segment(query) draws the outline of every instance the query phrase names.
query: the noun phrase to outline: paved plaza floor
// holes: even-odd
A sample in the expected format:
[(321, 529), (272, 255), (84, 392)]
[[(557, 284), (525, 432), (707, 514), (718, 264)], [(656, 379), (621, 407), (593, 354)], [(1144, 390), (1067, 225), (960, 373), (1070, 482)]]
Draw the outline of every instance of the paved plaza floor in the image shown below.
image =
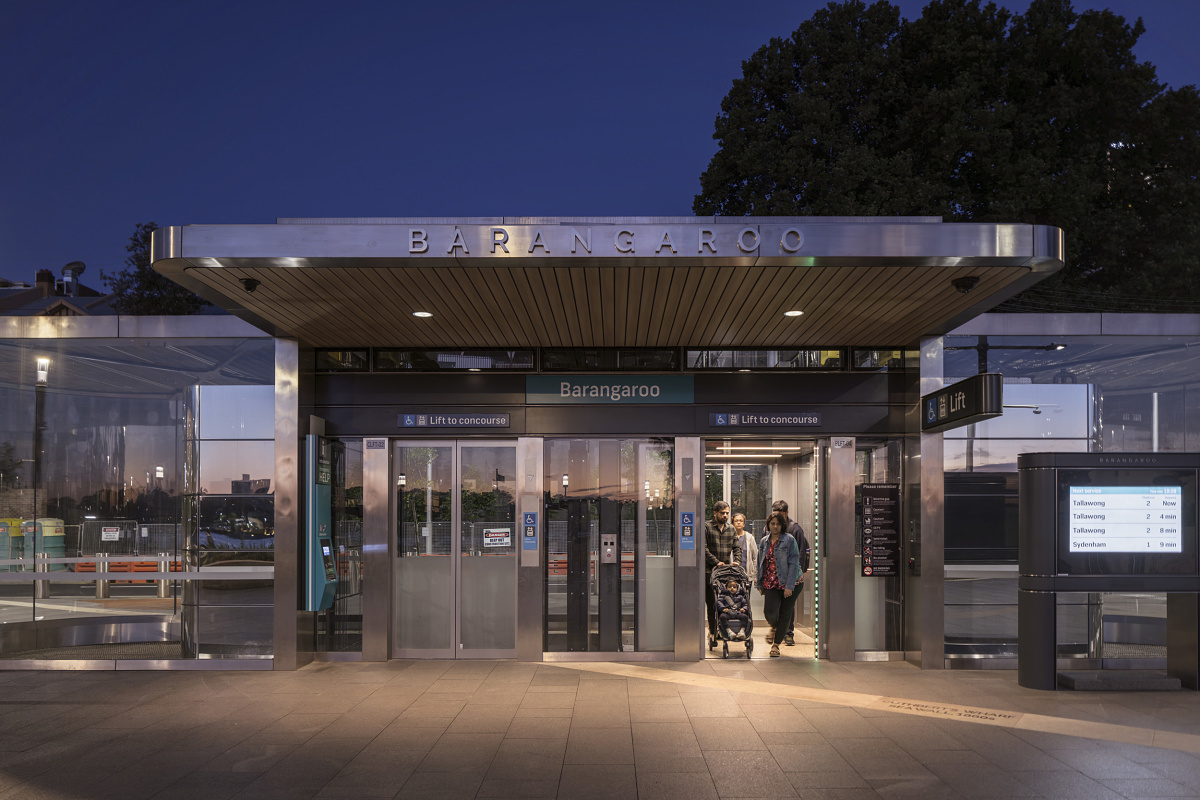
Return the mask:
[(0, 672), (0, 800), (64, 798), (177, 799), (558, 797), (565, 798), (853, 798), (1034, 797), (1087, 799), (1200, 796), (1200, 692), (1126, 693), (1039, 692), (1020, 688), (1012, 671), (922, 671), (902, 662), (841, 664), (786, 658), (671, 664), (535, 664), (471, 661), (315, 663), (295, 672), (181, 672), (77, 671)]

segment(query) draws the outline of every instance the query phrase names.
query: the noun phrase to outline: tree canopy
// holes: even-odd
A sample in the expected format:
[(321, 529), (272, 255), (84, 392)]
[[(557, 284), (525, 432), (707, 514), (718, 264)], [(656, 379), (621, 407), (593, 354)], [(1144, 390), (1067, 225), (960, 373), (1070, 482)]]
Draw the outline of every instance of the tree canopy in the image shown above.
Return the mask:
[(774, 38), (743, 63), (743, 73), (723, 100), (714, 135), (720, 147), (702, 176), (692, 210), (704, 215), (940, 215), (947, 221), (1011, 222), (1053, 225), (1064, 229), (1067, 257), (1063, 271), (1017, 298), (1027, 308), (1068, 310), (1074, 306), (1193, 310), (1200, 307), (1200, 99), (1194, 86), (1171, 89), (1157, 81), (1155, 68), (1132, 53), (1145, 27), (1106, 10), (1076, 12), (1067, 0), (1034, 0), (1023, 15), (977, 0), (932, 0), (918, 19), (905, 20), (891, 3), (845, 0), (819, 10), (787, 39)]
[(182, 315), (193, 314), (210, 304), (152, 269), (151, 262), (151, 234), (157, 227), (154, 222), (138, 223), (126, 247), (128, 255), (125, 261), (126, 267), (120, 271), (111, 274), (101, 271), (101, 277), (114, 295), (111, 304), (118, 313), (133, 315)]

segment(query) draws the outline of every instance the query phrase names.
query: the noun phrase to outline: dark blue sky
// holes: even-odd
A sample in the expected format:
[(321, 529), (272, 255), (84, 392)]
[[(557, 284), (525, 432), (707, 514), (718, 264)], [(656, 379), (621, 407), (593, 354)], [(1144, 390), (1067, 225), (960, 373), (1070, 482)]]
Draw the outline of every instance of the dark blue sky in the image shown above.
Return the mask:
[[(0, 13), (0, 276), (31, 282), (35, 271), (83, 259), (89, 268), (83, 282), (100, 287), (99, 269), (120, 269), (134, 223), (268, 223), (281, 216), (550, 215), (689, 214), (700, 175), (714, 152), (713, 120), (743, 60), (773, 36), (788, 36), (822, 1), (568, 3), (370, 2), (70, 2), (7, 0)], [(1190, 0), (1121, 0), (1110, 4), (1077, 2), (1076, 8), (1109, 7), (1130, 19), (1142, 15), (1148, 29), (1137, 50), (1170, 86), (1200, 83), (1200, 59), (1193, 43), (1200, 28), (1200, 4)], [(905, 17), (918, 16), (923, 2), (899, 2)], [(1015, 0), (1005, 5), (1021, 12), (1028, 3)]]

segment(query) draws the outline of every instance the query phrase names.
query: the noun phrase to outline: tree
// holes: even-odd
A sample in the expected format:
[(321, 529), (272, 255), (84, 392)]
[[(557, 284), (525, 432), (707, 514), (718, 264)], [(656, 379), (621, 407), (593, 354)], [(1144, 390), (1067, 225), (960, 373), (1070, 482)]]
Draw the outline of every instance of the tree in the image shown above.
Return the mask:
[(16, 489), (20, 482), (22, 461), (17, 456), (13, 442), (6, 442), (0, 443), (0, 490)]
[(109, 287), (114, 297), (110, 303), (118, 313), (134, 315), (184, 315), (196, 313), (210, 303), (153, 270), (151, 263), (151, 235), (157, 226), (154, 222), (138, 223), (126, 247), (129, 254), (125, 260), (126, 268), (110, 275), (101, 270), (101, 278)]
[(1098, 302), (1162, 310), (1161, 298), (1185, 298), (1194, 306), (1200, 298), (1200, 99), (1193, 85), (1171, 90), (1158, 82), (1153, 65), (1138, 61), (1131, 51), (1145, 28), (1108, 11), (1075, 12), (1067, 0), (1034, 0), (1023, 15), (976, 0), (932, 0), (919, 18), (908, 22), (891, 3), (847, 0), (821, 8), (787, 39), (773, 39), (747, 60), (722, 105), (714, 133), (720, 148), (703, 174), (693, 208), (696, 214), (882, 215), (933, 214), (950, 221), (1013, 222), (1054, 225), (1064, 229), (1068, 263), (1058, 275), (1023, 294), (1027, 301), (1061, 307), (1084, 296), (1090, 308)]

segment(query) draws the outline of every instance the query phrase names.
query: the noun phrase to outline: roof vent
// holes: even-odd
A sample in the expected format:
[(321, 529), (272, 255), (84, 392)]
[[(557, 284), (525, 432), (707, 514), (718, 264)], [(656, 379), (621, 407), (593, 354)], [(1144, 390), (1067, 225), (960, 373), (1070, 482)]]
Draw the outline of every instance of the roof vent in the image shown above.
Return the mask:
[(70, 296), (78, 296), (78, 277), (85, 271), (86, 267), (85, 263), (81, 261), (74, 261), (65, 265), (62, 269), (62, 275), (66, 294)]

